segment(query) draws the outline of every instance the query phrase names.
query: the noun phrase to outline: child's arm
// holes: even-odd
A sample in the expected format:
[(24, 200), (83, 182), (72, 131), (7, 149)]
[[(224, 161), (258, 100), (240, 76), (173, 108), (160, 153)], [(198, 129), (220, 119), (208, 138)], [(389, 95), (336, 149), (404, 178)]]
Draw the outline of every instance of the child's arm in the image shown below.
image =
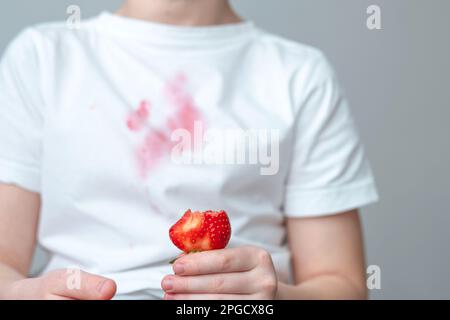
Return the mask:
[(362, 235), (358, 212), (354, 210), (342, 214), (311, 218), (291, 218), (287, 220), (287, 226), (294, 270), (294, 274), (297, 285), (293, 286), (283, 284), (279, 284), (277, 298), (282, 299), (365, 299), (367, 295), (365, 279), (365, 267)]
[(166, 293), (166, 299), (330, 299), (366, 299), (362, 240), (358, 214), (356, 210), (340, 214), (314, 218), (292, 218), (287, 221), (289, 236), (289, 243), (292, 254), (296, 284), (292, 285), (277, 282), (274, 268), (269, 254), (260, 248), (246, 247), (209, 251), (186, 255), (178, 259), (174, 265), (175, 276), (166, 276), (161, 284)]
[(110, 299), (114, 294), (116, 289), (114, 281), (102, 277), (82, 272), (79, 290), (69, 288), (67, 278), (69, 274), (63, 270), (55, 271), (38, 278), (27, 279), (27, 275), (31, 262), (35, 246), (40, 204), (40, 198), (38, 194), (26, 191), (17, 187), (0, 184), (0, 299)]
[(38, 221), (40, 202), (40, 198), (38, 194), (26, 191), (17, 187), (6, 185), (0, 185), (0, 292), (2, 293), (4, 287), (13, 281), (25, 278), (31, 263), (32, 258), (35, 245), (36, 230)]

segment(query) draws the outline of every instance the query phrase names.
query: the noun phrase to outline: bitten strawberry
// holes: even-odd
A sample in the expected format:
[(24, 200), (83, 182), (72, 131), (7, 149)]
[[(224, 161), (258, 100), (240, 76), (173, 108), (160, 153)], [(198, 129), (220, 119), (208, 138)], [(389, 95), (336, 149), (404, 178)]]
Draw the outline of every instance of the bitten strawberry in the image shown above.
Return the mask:
[(187, 253), (217, 249), (221, 249), (225, 248), (229, 241), (231, 234), (231, 227), (229, 219), (225, 211), (218, 211), (218, 212), (209, 210), (204, 212), (194, 211), (193, 213), (189, 208), (185, 213), (169, 230), (169, 235), (171, 240), (178, 248)]

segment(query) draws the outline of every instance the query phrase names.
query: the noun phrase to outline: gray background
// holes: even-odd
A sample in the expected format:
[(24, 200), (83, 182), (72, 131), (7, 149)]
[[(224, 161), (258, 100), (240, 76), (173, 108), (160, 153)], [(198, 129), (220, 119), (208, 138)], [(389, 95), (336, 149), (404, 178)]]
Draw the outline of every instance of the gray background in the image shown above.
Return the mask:
[[(446, 0), (272, 0), (235, 0), (235, 6), (244, 17), (253, 20), (263, 28), (290, 38), (316, 46), (324, 50), (336, 68), (349, 97), (358, 125), (375, 172), (382, 199), (379, 203), (363, 210), (363, 217), (368, 263), (380, 266), (382, 274), (381, 290), (373, 290), (371, 294), (373, 299), (412, 298), (450, 298), (450, 220), (450, 170), (450, 124), (450, 18), (450, 1)], [(15, 0), (3, 3), (0, 13), (0, 52), (24, 26), (43, 21), (66, 19), (65, 12), (69, 4), (80, 4), (84, 18), (106, 9), (112, 10), (120, 4), (121, 0), (41, 0), (37, 1)], [(366, 8), (371, 4), (378, 4), (382, 10), (382, 30), (369, 31), (366, 26)]]

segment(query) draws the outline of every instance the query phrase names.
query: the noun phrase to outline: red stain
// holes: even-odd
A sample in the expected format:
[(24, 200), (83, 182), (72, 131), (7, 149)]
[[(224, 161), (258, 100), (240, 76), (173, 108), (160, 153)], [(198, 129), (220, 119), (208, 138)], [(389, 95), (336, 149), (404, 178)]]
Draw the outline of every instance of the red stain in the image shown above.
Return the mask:
[(137, 156), (140, 174), (142, 177), (146, 177), (147, 173), (156, 165), (167, 152), (170, 148), (170, 141), (167, 135), (163, 132), (155, 129), (151, 129), (147, 134), (144, 139), (144, 140), (138, 148), (137, 152)]
[(150, 103), (144, 100), (145, 101), (142, 101), (139, 107), (136, 111), (134, 111), (128, 116), (127, 123), (127, 127), (132, 131), (137, 131), (141, 130), (143, 126), (145, 126), (146, 123), (148, 119), (150, 111)]
[[(201, 121), (201, 114), (189, 93), (184, 89), (187, 82), (187, 78), (184, 74), (179, 74), (172, 80), (168, 82), (165, 88), (165, 93), (171, 103), (175, 109), (172, 115), (166, 120), (165, 127), (159, 130), (154, 128), (149, 128), (142, 142), (138, 145), (136, 154), (140, 175), (144, 178), (164, 157), (169, 155), (174, 144), (170, 139), (171, 133), (177, 129), (184, 129), (188, 131), (193, 139), (195, 121)], [(150, 114), (150, 103), (143, 101), (138, 109), (129, 115), (127, 119), (127, 126), (132, 131), (140, 131), (146, 124)]]
[(177, 109), (173, 117), (169, 118), (167, 122), (167, 127), (171, 130), (179, 129), (180, 128), (188, 130), (189, 132), (193, 132), (194, 122), (201, 120), (201, 116), (198, 110), (194, 104), (190, 97), (186, 96), (177, 100)]
[(189, 93), (186, 92), (185, 87), (187, 80), (186, 75), (180, 74), (172, 81), (167, 84), (165, 92), (171, 102), (176, 109), (174, 115), (167, 120), (166, 126), (172, 132), (177, 129), (185, 129), (190, 133), (192, 138), (194, 134), (194, 125), (196, 121), (202, 121), (202, 116)]

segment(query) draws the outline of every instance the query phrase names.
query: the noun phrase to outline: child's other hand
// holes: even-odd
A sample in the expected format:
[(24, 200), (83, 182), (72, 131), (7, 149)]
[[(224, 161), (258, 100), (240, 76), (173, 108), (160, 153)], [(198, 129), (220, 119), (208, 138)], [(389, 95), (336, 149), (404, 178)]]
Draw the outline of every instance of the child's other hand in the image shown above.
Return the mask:
[[(32, 278), (20, 280), (12, 283), (9, 287), (7, 296), (11, 299), (18, 300), (105, 300), (109, 300), (115, 295), (116, 289), (116, 283), (112, 280), (96, 275), (81, 271), (77, 274), (69, 273), (65, 270), (56, 270), (37, 278)], [(79, 279), (73, 278), (79, 275)]]
[(207, 251), (185, 255), (176, 260), (173, 266), (175, 275), (169, 275), (164, 277), (161, 285), (166, 294), (164, 298), (186, 300), (212, 299), (216, 300), (231, 299), (274, 299), (277, 291), (277, 278), (270, 254), (265, 250), (254, 247), (241, 247), (237, 248)]

